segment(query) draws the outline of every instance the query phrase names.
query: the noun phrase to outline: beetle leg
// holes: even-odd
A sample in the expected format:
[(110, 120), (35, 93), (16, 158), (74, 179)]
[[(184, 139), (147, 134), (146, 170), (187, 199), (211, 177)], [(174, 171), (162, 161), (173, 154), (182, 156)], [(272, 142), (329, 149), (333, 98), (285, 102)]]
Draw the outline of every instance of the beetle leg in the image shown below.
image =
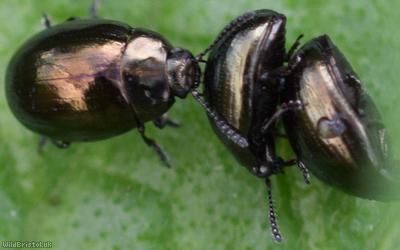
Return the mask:
[(91, 5), (89, 9), (89, 16), (94, 19), (99, 17), (97, 15), (100, 2), (100, 0), (93, 0)]
[(51, 141), (53, 144), (54, 145), (59, 148), (61, 149), (65, 149), (69, 147), (70, 146), (70, 142), (58, 140), (51, 140)]
[[(63, 141), (59, 140), (50, 139), (53, 145), (61, 149), (65, 149), (69, 147), (70, 146), (70, 142)], [(39, 154), (42, 154), (45, 146), (49, 140), (49, 138), (44, 136), (41, 136), (38, 143), (38, 147), (37, 150)]]
[(286, 55), (285, 60), (287, 62), (289, 62), (292, 57), (296, 51), (297, 49), (300, 45), (300, 41), (304, 36), (304, 34), (302, 34), (298, 36), (294, 43), (291, 47)]
[(154, 124), (157, 128), (162, 129), (166, 126), (168, 126), (176, 128), (180, 127), (180, 123), (174, 120), (169, 118), (167, 114), (163, 114), (163, 115), (157, 118), (153, 121)]
[(271, 229), (272, 235), (274, 237), (275, 241), (280, 242), (283, 240), (282, 236), (280, 233), (278, 225), (276, 219), (276, 214), (273, 203), (271, 187), (271, 183), (269, 179), (270, 178), (266, 178), (265, 181), (267, 188), (268, 199), (269, 211), (268, 218), (269, 216), (269, 221)]
[(359, 108), (360, 98), (360, 97), (362, 90), (362, 84), (360, 81), (355, 75), (351, 74), (347, 74), (346, 76), (346, 80), (349, 85), (354, 88), (355, 92), (355, 104), (357, 112), (359, 115), (363, 115), (363, 111)]
[(71, 17), (69, 17), (69, 18), (64, 21), (67, 22), (78, 20), (81, 18), (73, 16)]
[(132, 104), (131, 106), (132, 110), (132, 115), (136, 122), (138, 130), (142, 138), (146, 144), (154, 150), (159, 157), (161, 161), (165, 164), (166, 167), (170, 168), (171, 166), (168, 155), (164, 152), (164, 151), (157, 143), (154, 139), (150, 138), (145, 135), (145, 127), (143, 123), (141, 122), (140, 121), (136, 113), (135, 108)]
[(51, 21), (47, 13), (45, 12), (43, 12), (42, 17), (43, 19), (42, 20), (43, 24), (45, 27), (47, 29), (51, 27)]
[(258, 177), (263, 178), (270, 176), (272, 171), (271, 170), (268, 166), (261, 164), (262, 165), (253, 166), (251, 170), (252, 174)]
[(202, 95), (196, 90), (192, 90), (192, 94), (196, 101), (204, 108), (207, 113), (209, 117), (213, 119), (216, 126), (220, 133), (240, 147), (245, 148), (249, 146), (249, 143), (247, 139), (238, 133), (232, 128), (221, 118), (219, 116), (210, 106), (204, 99)]
[(41, 136), (38, 142), (37, 150), (38, 154), (43, 154), (44, 148), (48, 141), (48, 138), (44, 136)]
[(157, 154), (161, 160), (166, 166), (166, 167), (170, 168), (171, 166), (168, 155), (165, 153), (163, 149), (159, 146), (155, 140), (150, 138), (145, 135), (145, 127), (143, 124), (139, 124), (138, 126), (138, 130), (141, 136), (145, 143), (153, 149)]
[(275, 123), (277, 119), (279, 119), (282, 115), (288, 111), (295, 111), (303, 109), (306, 104), (303, 104), (300, 100), (292, 101), (293, 100), (290, 101), (281, 105), (281, 106), (275, 113), (272, 117), (264, 121), (264, 125), (262, 126), (261, 131), (263, 133), (267, 132), (271, 125)]
[(291, 166), (296, 164), (298, 162), (295, 160), (291, 160), (285, 161), (279, 157), (272, 158), (267, 156), (267, 158), (266, 163), (257, 165), (252, 167), (251, 170), (252, 174), (258, 177), (263, 178), (267, 178), (271, 176), (276, 174), (283, 173), (283, 168)]
[(211, 50), (212, 50), (215, 45), (227, 34), (233, 32), (237, 29), (241, 29), (241, 27), (247, 23), (252, 21), (257, 17), (257, 13), (255, 11), (251, 11), (244, 14), (231, 21), (219, 34), (215, 39), (209, 46), (196, 56), (196, 61), (203, 62), (203, 57)]
[[(278, 157), (276, 160), (267, 165), (274, 166), (272, 170), (268, 170), (268, 168), (264, 166), (256, 167), (253, 168), (253, 174), (254, 174), (260, 177), (268, 177), (273, 174), (276, 174), (282, 172), (284, 167), (288, 167), (293, 165), (297, 165), (303, 176), (305, 184), (310, 184), (310, 175), (308, 170), (302, 161), (296, 159), (292, 159), (285, 161), (284, 161)], [(263, 173), (265, 174), (263, 175), (259, 175)]]

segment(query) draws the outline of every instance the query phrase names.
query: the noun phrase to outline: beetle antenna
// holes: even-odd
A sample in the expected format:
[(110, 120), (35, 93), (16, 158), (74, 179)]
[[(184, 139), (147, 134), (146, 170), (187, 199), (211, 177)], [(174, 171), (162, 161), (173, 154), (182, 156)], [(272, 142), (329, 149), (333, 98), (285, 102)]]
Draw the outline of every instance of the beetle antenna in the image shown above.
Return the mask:
[(193, 89), (192, 94), (194, 98), (205, 110), (209, 117), (213, 119), (218, 130), (223, 134), (230, 140), (242, 148), (245, 148), (249, 146), (249, 143), (246, 138), (241, 135), (238, 133), (232, 128), (222, 119), (217, 114), (204, 99), (202, 95), (197, 89)]
[(238, 28), (242, 27), (242, 26), (255, 18), (257, 14), (256, 11), (252, 11), (244, 14), (231, 21), (219, 34), (215, 39), (209, 46), (196, 56), (196, 60), (199, 62), (205, 62), (202, 58), (211, 50), (212, 50), (215, 45), (227, 34), (233, 31)]
[(304, 34), (300, 34), (297, 38), (294, 43), (291, 47), (286, 55), (285, 60), (286, 62), (290, 61), (290, 60), (296, 51), (298, 47), (299, 47), (301, 43), (300, 41), (304, 36)]
[(47, 13), (48, 12), (43, 12), (42, 15), (43, 24), (47, 29), (51, 27), (51, 21)]
[(277, 242), (282, 242), (283, 239), (281, 234), (280, 233), (276, 220), (276, 215), (273, 203), (271, 187), (271, 183), (269, 179), (265, 179), (265, 180), (267, 188), (268, 197), (269, 209), (269, 219), (272, 235)]
[(306, 184), (310, 184), (310, 176), (309, 172), (307, 168), (302, 161), (298, 160), (297, 163), (297, 165), (299, 169), (303, 175), (304, 181)]

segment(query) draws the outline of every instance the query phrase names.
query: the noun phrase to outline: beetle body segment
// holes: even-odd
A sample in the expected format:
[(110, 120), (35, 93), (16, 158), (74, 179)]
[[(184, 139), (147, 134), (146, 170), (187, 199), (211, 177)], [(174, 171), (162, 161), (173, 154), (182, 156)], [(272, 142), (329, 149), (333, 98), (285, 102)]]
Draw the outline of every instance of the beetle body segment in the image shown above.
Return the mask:
[(237, 27), (226, 33), (212, 49), (208, 58), (205, 74), (205, 94), (211, 105), (221, 117), (233, 128), (243, 136), (250, 139), (250, 148), (240, 148), (227, 139), (216, 129), (212, 119), (210, 120), (216, 133), (223, 142), (233, 153), (239, 162), (248, 168), (266, 161), (265, 147), (270, 147), (274, 156), (273, 136), (267, 134), (262, 136), (258, 133), (265, 119), (271, 116), (275, 112), (278, 99), (276, 84), (273, 78), (269, 75), (271, 71), (279, 67), (283, 64), (285, 54), (284, 41), (286, 17), (270, 10), (259, 10), (252, 13), (253, 17), (248, 22)]
[(388, 182), (393, 182), (388, 165), (389, 160), (386, 131), (382, 124), (379, 112), (350, 65), (328, 36), (322, 36), (308, 42), (294, 55), (291, 64), (295, 66), (293, 71), (289, 76), (283, 96), (284, 101), (293, 100), (300, 100), (306, 105), (302, 110), (289, 112), (284, 115), (284, 123), (290, 141), (299, 159), (312, 173), (325, 182), (354, 195), (372, 199), (384, 199)]
[[(197, 69), (198, 65), (190, 62), (188, 67), (179, 58), (175, 58), (180, 67), (168, 67), (168, 57), (173, 57), (173, 47), (158, 34), (147, 30), (133, 28), (120, 22), (97, 19), (92, 20), (73, 20), (54, 26), (39, 33), (26, 42), (13, 57), (8, 67), (6, 79), (6, 94), (11, 109), (20, 122), (31, 130), (56, 140), (73, 141), (83, 141), (103, 139), (123, 133), (137, 126), (137, 122), (143, 123), (154, 119), (165, 113), (175, 101), (171, 88), (171, 80), (181, 80), (171, 78), (170, 74), (189, 76), (186, 72), (189, 67), (191, 75)], [(192, 84), (193, 79), (186, 80), (188, 84)]]

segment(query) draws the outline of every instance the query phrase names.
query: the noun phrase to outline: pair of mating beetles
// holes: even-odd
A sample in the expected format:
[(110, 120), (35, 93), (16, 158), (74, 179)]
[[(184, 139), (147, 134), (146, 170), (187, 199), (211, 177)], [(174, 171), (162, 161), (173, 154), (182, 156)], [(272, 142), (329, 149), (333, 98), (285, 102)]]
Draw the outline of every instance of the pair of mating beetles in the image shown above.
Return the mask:
[[(311, 40), (298, 50), (298, 40), (286, 54), (285, 47), (285, 16), (270, 10), (257, 10), (242, 15), (227, 25), (207, 49), (195, 57), (187, 50), (174, 47), (160, 35), (149, 30), (134, 28), (124, 23), (94, 18), (89, 20), (71, 19), (59, 25), (51, 26), (47, 17), (45, 21), (47, 29), (29, 39), (14, 55), (8, 67), (6, 79), (6, 93), (10, 108), (22, 124), (60, 147), (67, 147), (70, 142), (106, 139), (137, 128), (146, 144), (155, 150), (163, 162), (169, 165), (167, 156), (156, 142), (145, 134), (145, 122), (153, 121), (159, 128), (176, 123), (166, 117), (166, 113), (173, 103), (175, 97), (184, 98), (190, 93), (205, 109), (216, 133), (237, 159), (255, 175), (264, 179), (268, 188), (270, 224), (274, 238), (278, 241), (282, 240), (276, 222), (271, 195), (270, 176), (282, 171), (282, 167), (297, 164), (308, 182), (308, 169), (322, 180), (354, 195), (372, 199), (391, 199), (384, 195), (385, 184), (392, 180), (389, 171), (386, 135), (379, 113), (354, 72), (344, 57), (326, 35)], [(288, 138), (297, 156), (296, 160), (285, 161), (276, 155), (274, 138), (277, 134), (276, 121), (282, 118)], [(198, 63), (206, 63), (204, 78)], [(204, 84), (204, 93), (200, 94), (199, 87), (202, 77)], [(202, 59), (208, 54), (207, 60)]]

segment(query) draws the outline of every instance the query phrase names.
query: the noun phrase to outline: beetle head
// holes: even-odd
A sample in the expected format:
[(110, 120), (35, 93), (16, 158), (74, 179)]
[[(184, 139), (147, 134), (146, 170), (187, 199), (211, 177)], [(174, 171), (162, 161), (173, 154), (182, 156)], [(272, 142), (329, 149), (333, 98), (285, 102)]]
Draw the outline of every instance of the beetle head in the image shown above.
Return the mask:
[(199, 81), (200, 69), (198, 64), (193, 55), (188, 51), (184, 49), (179, 48), (175, 48), (168, 52), (167, 60), (168, 83), (173, 95), (177, 96), (181, 98), (185, 98), (188, 93), (194, 88)]

